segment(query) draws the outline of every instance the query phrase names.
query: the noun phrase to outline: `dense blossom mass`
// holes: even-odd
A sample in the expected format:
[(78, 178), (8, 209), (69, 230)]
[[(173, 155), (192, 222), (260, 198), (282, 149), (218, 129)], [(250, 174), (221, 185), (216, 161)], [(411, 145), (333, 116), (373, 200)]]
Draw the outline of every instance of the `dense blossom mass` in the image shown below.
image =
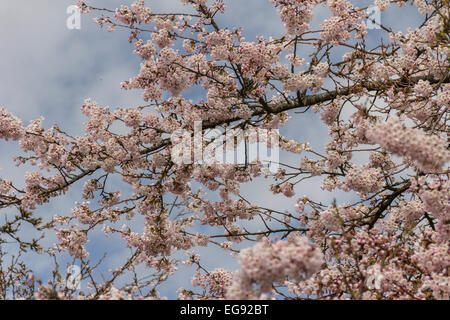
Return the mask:
[[(369, 5), (384, 14), (414, 6), (423, 19), (417, 26), (403, 33), (368, 16), (368, 6), (357, 6), (358, 1), (334, 0), (270, 0), (286, 30), (280, 38), (259, 36), (254, 42), (244, 38), (241, 27), (221, 25), (219, 16), (227, 14), (226, 0), (181, 0), (179, 13), (155, 12), (141, 0), (116, 9), (96, 8), (94, 0), (77, 3), (83, 14), (98, 14), (95, 22), (111, 31), (127, 28), (135, 54), (142, 60), (135, 77), (121, 82), (121, 89), (142, 91), (143, 106), (113, 109), (86, 98), (80, 110), (86, 117), (84, 134), (75, 137), (64, 131), (63, 125), (43, 128), (43, 117), (26, 125), (4, 107), (0, 107), (0, 139), (18, 144), (24, 154), (15, 158), (16, 164), (34, 167), (20, 182), (0, 177), (0, 297), (30, 299), (159, 299), (158, 286), (171, 279), (180, 266), (194, 268), (192, 287), (175, 290), (180, 299), (450, 299), (450, 237), (449, 126), (450, 86), (450, 2), (446, 0), (377, 0)], [(81, 292), (67, 284), (65, 275), (57, 262), (52, 280), (44, 283), (16, 256), (9, 265), (11, 243), (16, 244), (17, 251), (49, 256), (54, 262), (67, 255), (81, 268), (80, 275), (89, 288)], [(92, 259), (87, 244), (108, 241), (122, 241), (130, 253), (107, 275), (95, 272), (103, 263)], [(239, 161), (206, 162), (173, 160), (181, 145), (173, 137), (179, 131), (187, 134), (188, 159), (195, 154), (212, 152), (216, 149), (236, 151)], [(263, 206), (246, 198), (241, 189), (242, 184), (267, 184), (266, 191), (284, 199), (291, 198), (296, 205), (288, 210)], [(247, 149), (239, 147), (238, 140), (276, 147), (295, 158), (295, 164), (284, 162), (281, 155), (274, 172), (267, 161), (248, 159)], [(314, 148), (306, 141), (298, 141), (279, 133), (296, 131), (303, 137), (298, 121), (303, 118), (321, 120), (327, 140), (323, 148)], [(52, 217), (36, 215), (37, 208), (64, 194), (73, 193), (81, 182), (79, 200), (72, 209), (65, 208)], [(202, 122), (202, 137), (212, 132), (217, 137), (232, 129), (270, 131), (270, 139), (255, 134), (227, 140), (226, 147), (218, 144), (219, 139), (200, 139), (194, 134), (197, 122)], [(207, 267), (215, 257), (199, 255), (199, 247), (215, 248), (238, 261), (239, 270)], [(40, 235), (54, 233), (55, 245), (43, 248)], [(23, 226), (34, 227), (35, 240), (24, 239)], [(312, 190), (308, 197), (297, 193), (301, 184)], [(193, 89), (203, 91), (199, 99), (189, 99)], [(376, 25), (377, 43), (373, 44), (370, 27)], [(349, 195), (345, 200), (332, 197), (343, 192)], [(316, 12), (322, 21), (314, 22)]]

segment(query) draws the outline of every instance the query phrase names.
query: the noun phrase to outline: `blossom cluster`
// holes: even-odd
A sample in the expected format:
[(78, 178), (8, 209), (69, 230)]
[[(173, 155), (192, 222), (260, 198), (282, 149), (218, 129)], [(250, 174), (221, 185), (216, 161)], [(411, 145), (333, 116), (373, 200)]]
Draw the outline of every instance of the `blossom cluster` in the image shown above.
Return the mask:
[(314, 0), (301, 1), (299, 0), (292, 1), (274, 0), (270, 0), (278, 10), (280, 17), (283, 22), (286, 29), (288, 35), (294, 35), (292, 36), (300, 35), (309, 29), (313, 10), (320, 1)]
[(415, 242), (406, 244), (396, 241), (395, 236), (384, 234), (378, 231), (362, 230), (345, 238), (336, 239), (330, 236), (327, 240), (330, 246), (330, 253), (337, 263), (328, 266), (315, 274), (311, 278), (297, 282), (290, 281), (287, 285), (290, 291), (299, 296), (323, 296), (322, 288), (328, 288), (324, 299), (335, 299), (343, 292), (351, 292), (352, 298), (373, 299), (380, 299), (381, 292), (383, 299), (422, 299), (431, 298), (444, 300), (449, 298), (448, 276), (449, 252), (448, 242), (437, 243), (435, 237), (432, 233), (421, 234)]
[(363, 168), (359, 169), (357, 166), (353, 166), (348, 172), (345, 180), (345, 184), (349, 189), (353, 190), (362, 194), (373, 193), (377, 192), (382, 188), (383, 184), (383, 177), (380, 168)]
[(82, 230), (78, 229), (78, 225), (74, 225), (73, 227), (65, 229), (60, 229), (56, 234), (60, 243), (54, 246), (56, 249), (64, 251), (67, 250), (69, 254), (74, 256), (80, 259), (87, 258), (89, 255), (85, 248), (85, 244), (89, 241), (86, 236), (86, 232)]
[(447, 149), (447, 142), (445, 138), (434, 134), (430, 135), (420, 129), (415, 129), (406, 127), (401, 123), (399, 119), (392, 118), (385, 122), (381, 122), (372, 127), (367, 130), (366, 135), (370, 142), (378, 144), (390, 152), (400, 156), (406, 156), (412, 159), (418, 168), (425, 172), (440, 172), (445, 164), (450, 158), (450, 153)]
[(270, 293), (274, 283), (283, 283), (286, 278), (290, 278), (296, 280), (307, 278), (321, 269), (324, 260), (320, 250), (310, 245), (307, 239), (297, 234), (291, 234), (287, 241), (278, 240), (272, 244), (267, 238), (263, 239), (252, 248), (247, 248), (241, 251), (238, 257), (241, 269), (234, 274), (231, 286), (227, 290), (226, 297), (229, 299), (245, 299), (259, 297), (265, 293)]
[(15, 116), (10, 113), (2, 107), (0, 107), (0, 139), (4, 139), (6, 140), (10, 139), (17, 140), (21, 138), (24, 134), (24, 129), (22, 126), (22, 121)]
[(193, 286), (199, 286), (205, 289), (208, 288), (208, 293), (216, 298), (225, 298), (226, 290), (231, 284), (232, 276), (230, 272), (222, 268), (217, 268), (205, 274), (204, 274), (199, 271), (196, 272), (192, 279)]

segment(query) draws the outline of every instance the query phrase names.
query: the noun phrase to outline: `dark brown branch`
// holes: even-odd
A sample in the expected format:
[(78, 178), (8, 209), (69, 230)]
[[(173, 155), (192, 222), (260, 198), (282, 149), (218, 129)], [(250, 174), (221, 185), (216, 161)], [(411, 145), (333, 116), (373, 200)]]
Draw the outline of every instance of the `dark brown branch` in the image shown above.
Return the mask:
[(382, 202), (379, 207), (372, 219), (369, 223), (369, 230), (372, 229), (375, 224), (381, 217), (383, 213), (391, 204), (395, 199), (410, 187), (410, 182), (408, 182), (405, 186), (399, 189), (398, 189), (386, 198)]

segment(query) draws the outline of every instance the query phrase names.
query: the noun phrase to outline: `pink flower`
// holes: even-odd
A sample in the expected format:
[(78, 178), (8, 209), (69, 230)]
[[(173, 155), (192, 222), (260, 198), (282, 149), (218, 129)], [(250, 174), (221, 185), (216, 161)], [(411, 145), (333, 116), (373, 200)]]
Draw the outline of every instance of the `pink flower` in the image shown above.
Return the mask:
[[(296, 280), (307, 278), (318, 271), (322, 268), (323, 258), (322, 252), (309, 244), (307, 239), (296, 234), (290, 234), (287, 241), (278, 240), (272, 243), (266, 238), (257, 243), (254, 247), (241, 250), (239, 257), (239, 261), (241, 268), (234, 276), (231, 286), (227, 288), (226, 299), (247, 299), (251, 297), (258, 297), (263, 293), (270, 292), (274, 283), (283, 283), (287, 277)], [(256, 290), (252, 286), (256, 285)]]
[(283, 183), (285, 184), (281, 185), (281, 192), (287, 197), (291, 197), (295, 195), (294, 189), (293, 188), (293, 184), (291, 183)]
[(414, 129), (403, 126), (398, 119), (392, 118), (386, 122), (382, 122), (370, 128), (366, 132), (366, 136), (370, 142), (377, 143), (388, 151), (397, 155), (411, 158), (419, 169), (425, 172), (437, 172), (441, 171), (444, 165), (450, 158), (450, 153), (447, 149), (447, 141), (444, 137), (433, 134), (428, 134), (424, 131), (420, 129)]
[(25, 133), (22, 125), (22, 121), (8, 112), (2, 107), (0, 107), (0, 139), (4, 139), (6, 140), (10, 139), (14, 140), (18, 140), (23, 137)]

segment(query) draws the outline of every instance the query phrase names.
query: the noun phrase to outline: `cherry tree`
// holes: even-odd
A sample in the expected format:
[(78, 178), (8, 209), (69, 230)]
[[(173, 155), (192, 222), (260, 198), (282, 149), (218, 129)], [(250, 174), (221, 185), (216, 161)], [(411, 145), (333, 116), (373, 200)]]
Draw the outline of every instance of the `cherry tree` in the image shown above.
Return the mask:
[[(178, 288), (179, 299), (449, 299), (450, 287), (449, 275), (450, 201), (448, 129), (450, 98), (449, 53), (450, 2), (446, 0), (376, 0), (372, 5), (378, 13), (414, 5), (423, 18), (418, 27), (403, 34), (367, 15), (367, 7), (359, 7), (345, 0), (271, 0), (286, 30), (281, 38), (260, 37), (255, 41), (245, 40), (239, 26), (223, 26), (219, 21), (227, 6), (222, 0), (180, 0), (180, 12), (154, 12), (141, 0), (114, 10), (79, 1), (78, 6), (83, 14), (94, 14), (96, 23), (108, 30), (129, 29), (129, 42), (135, 45), (134, 53), (143, 59), (137, 76), (121, 83), (123, 90), (142, 90), (143, 106), (112, 110), (89, 99), (80, 108), (87, 118), (84, 135), (73, 136), (63, 130), (63, 124), (44, 129), (40, 118), (26, 125), (3, 106), (0, 110), (0, 139), (17, 142), (25, 154), (15, 157), (16, 165), (31, 164), (36, 170), (26, 173), (24, 189), (17, 182), (0, 178), (0, 209), (5, 222), (0, 225), (0, 243), (16, 243), (19, 254), (7, 265), (8, 252), (0, 251), (0, 293), (4, 298), (65, 299), (158, 299), (158, 285), (170, 279), (182, 264), (196, 269), (191, 288)], [(282, 156), (275, 170), (269, 170), (266, 162), (246, 157), (240, 162), (175, 161), (180, 143), (175, 133), (184, 132), (186, 150), (207, 149), (221, 139), (195, 139), (194, 128), (200, 121), (202, 134), (213, 131), (218, 135), (230, 130), (257, 133), (244, 136), (244, 142), (260, 143), (296, 156), (296, 165), (284, 163)], [(102, 261), (90, 261), (86, 245), (98, 229), (108, 237), (117, 234), (131, 251), (125, 262), (103, 279), (93, 276)], [(323, 150), (314, 150), (307, 141), (296, 141), (282, 135), (277, 129), (296, 125), (299, 117), (318, 116), (327, 128), (328, 142)], [(266, 192), (297, 200), (295, 206), (286, 211), (254, 204), (241, 194), (241, 185), (254, 181), (266, 182)], [(72, 191), (77, 183), (84, 185), (77, 206), (49, 219), (35, 214), (36, 208)], [(196, 249), (205, 245), (230, 252), (229, 259), (237, 259), (239, 270), (207, 269)], [(295, 193), (297, 185), (308, 184), (311, 179), (321, 179), (321, 192), (339, 190), (354, 194), (353, 203), (331, 198), (327, 203)], [(27, 251), (40, 252), (56, 262), (52, 280), (45, 284), (33, 275), (33, 269), (19, 259)], [(80, 267), (82, 279), (89, 281), (90, 289), (82, 293), (67, 284), (57, 261), (61, 254), (69, 254)], [(368, 45), (368, 23), (376, 25), (386, 41)], [(40, 234), (54, 232), (59, 240), (50, 248), (41, 247)], [(315, 28), (311, 27), (315, 11), (328, 8), (330, 15)], [(38, 235), (34, 241), (22, 240), (22, 225), (32, 225)], [(185, 93), (194, 88), (202, 89), (202, 97), (194, 102)], [(248, 227), (248, 221), (258, 225), (258, 232)], [(136, 218), (143, 218), (143, 225), (132, 224)], [(109, 182), (118, 176), (123, 185)], [(265, 140), (258, 132), (269, 132)], [(129, 279), (124, 286), (118, 279)]]

